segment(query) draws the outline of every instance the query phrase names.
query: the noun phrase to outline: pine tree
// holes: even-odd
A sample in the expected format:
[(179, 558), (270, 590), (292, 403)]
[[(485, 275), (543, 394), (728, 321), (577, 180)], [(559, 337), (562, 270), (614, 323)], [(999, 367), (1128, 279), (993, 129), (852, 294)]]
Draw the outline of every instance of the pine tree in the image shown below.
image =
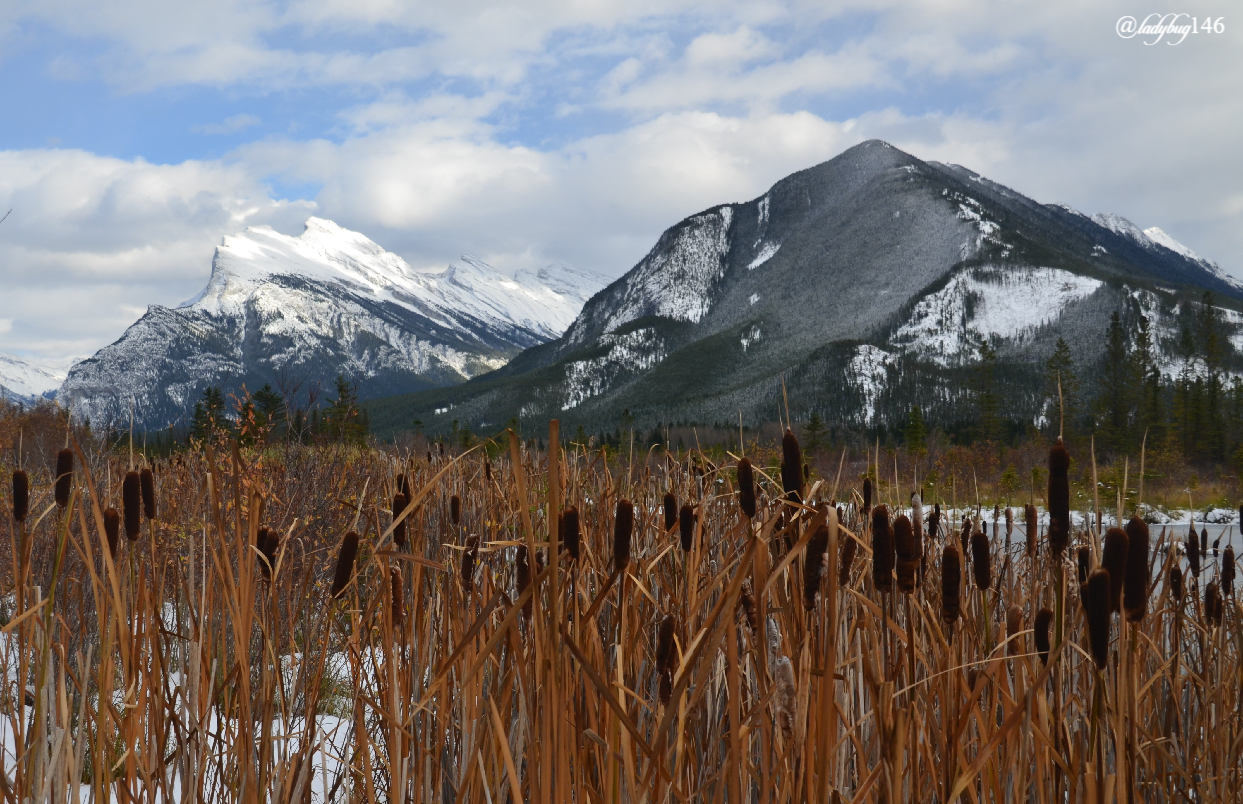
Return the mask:
[(996, 369), (997, 355), (992, 346), (986, 342), (980, 348), (980, 361), (975, 368), (975, 399), (977, 408), (979, 432), (981, 438), (989, 443), (1000, 439), (999, 403), (996, 386)]
[(1106, 344), (1100, 374), (1100, 392), (1095, 404), (1103, 445), (1123, 453), (1129, 448), (1129, 434), (1132, 406), (1133, 361), (1127, 347), (1127, 340), (1119, 311), (1113, 311), (1106, 333)]
[(329, 439), (340, 442), (361, 444), (365, 441), (368, 429), (366, 420), (359, 406), (356, 387), (347, 381), (343, 376), (339, 375), (335, 381), (336, 399), (332, 400), (320, 423), (322, 429)]
[(226, 413), (226, 404), (222, 390), (218, 387), (213, 386), (205, 389), (201, 399), (195, 403), (191, 426), (192, 437), (199, 440), (208, 440), (226, 432), (230, 429)]
[(1136, 388), (1140, 389), (1135, 411), (1136, 435), (1142, 440), (1147, 433), (1147, 444), (1160, 444), (1164, 431), (1164, 407), (1162, 397), (1162, 376), (1153, 354), (1153, 344), (1150, 323), (1142, 313), (1139, 317), (1135, 345), (1131, 359), (1133, 379)]
[(1046, 363), (1045, 379), (1046, 383), (1046, 417), (1054, 435), (1063, 432), (1069, 438), (1074, 431), (1078, 413), (1079, 383), (1070, 349), (1063, 338), (1059, 336), (1052, 355)]
[(914, 454), (921, 454), (925, 451), (926, 445), (927, 429), (920, 408), (912, 405), (904, 433), (904, 437), (908, 450)]
[(804, 451), (809, 455), (816, 455), (825, 445), (825, 440), (827, 429), (819, 412), (813, 410), (807, 424), (804, 429)]

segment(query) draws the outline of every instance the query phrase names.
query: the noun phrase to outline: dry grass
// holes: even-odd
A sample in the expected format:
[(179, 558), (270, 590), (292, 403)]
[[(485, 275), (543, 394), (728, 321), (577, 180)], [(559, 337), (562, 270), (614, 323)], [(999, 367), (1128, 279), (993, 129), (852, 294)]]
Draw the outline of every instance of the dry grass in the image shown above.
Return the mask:
[[(1093, 660), (1074, 562), (1078, 546), (1089, 543), (1093, 570), (1102, 564), (1099, 540), (1077, 530), (1056, 565), (1042, 533), (1029, 556), (1022, 509), (1015, 511), (1013, 534), (986, 508), (987, 533), (961, 552), (960, 617), (943, 619), (941, 558), (948, 544), (963, 546), (963, 523), (955, 512), (912, 511), (910, 490), (878, 482), (872, 505), (884, 505), (897, 528), (899, 582), (877, 592), (870, 511), (863, 511), (862, 487), (832, 469), (788, 498), (767, 454), (753, 454), (756, 516), (740, 512), (734, 458), (672, 457), (657, 451), (618, 463), (579, 447), (537, 455), (514, 440), (489, 462), (481, 449), (457, 457), (298, 447), (247, 453), (223, 445), (155, 466), (155, 514), (110, 557), (103, 512), (118, 507), (129, 458), (75, 448), (76, 466), (65, 508), (54, 505), (51, 472), (32, 464), (30, 516), (13, 527), (4, 569), (4, 756), (0, 795), (5, 801), (136, 801), (699, 802), (1240, 800), (1241, 612), (1231, 593), (1206, 621), (1201, 601), (1217, 565), (1185, 578), (1178, 598), (1160, 584), (1138, 623), (1113, 614), (1103, 670)], [(1148, 578), (1165, 578), (1176, 559), (1167, 548), (1178, 535), (1153, 528)], [(616, 573), (615, 511), (631, 500), (634, 519), (624, 571)], [(574, 561), (555, 537), (559, 510), (577, 509), (580, 557)], [(1047, 666), (1038, 655), (1033, 626), (1042, 608), (1053, 610)], [(391, 506), (399, 490), (407, 496), (405, 546), (394, 545)], [(338, 548), (351, 530), (360, 536), (353, 572), (338, 576)], [(973, 581), (982, 551), (989, 555), (988, 590)], [(913, 542), (910, 530), (940, 519), (938, 531)], [(519, 583), (519, 546), (534, 558)]]

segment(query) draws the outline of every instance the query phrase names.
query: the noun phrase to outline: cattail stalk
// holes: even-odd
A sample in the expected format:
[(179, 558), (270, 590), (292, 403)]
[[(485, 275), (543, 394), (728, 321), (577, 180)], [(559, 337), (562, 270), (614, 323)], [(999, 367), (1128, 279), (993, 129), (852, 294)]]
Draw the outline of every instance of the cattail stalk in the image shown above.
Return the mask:
[(331, 592), (331, 596), (335, 599), (341, 599), (353, 578), (359, 542), (359, 535), (353, 531), (349, 531), (344, 537), (340, 546)]

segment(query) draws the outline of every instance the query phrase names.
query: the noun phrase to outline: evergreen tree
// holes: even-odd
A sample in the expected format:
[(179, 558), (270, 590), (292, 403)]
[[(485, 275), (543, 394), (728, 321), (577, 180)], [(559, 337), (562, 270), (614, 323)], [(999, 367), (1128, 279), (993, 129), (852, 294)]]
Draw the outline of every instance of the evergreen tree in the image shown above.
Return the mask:
[(986, 342), (980, 347), (980, 361), (975, 368), (975, 398), (978, 416), (979, 435), (983, 440), (991, 442), (999, 440), (1000, 436), (999, 403), (996, 385), (996, 367), (997, 355), (992, 346)]
[(1059, 336), (1053, 353), (1046, 364), (1045, 378), (1046, 382), (1046, 417), (1054, 435), (1062, 431), (1069, 438), (1075, 428), (1075, 424), (1078, 413), (1079, 383), (1070, 349), (1064, 339)]
[(1133, 361), (1128, 349), (1126, 336), (1119, 311), (1113, 311), (1106, 333), (1106, 343), (1100, 373), (1100, 392), (1096, 402), (1098, 424), (1104, 445), (1122, 453), (1130, 447), (1130, 425), (1133, 401)]
[(1135, 408), (1136, 435), (1142, 440), (1146, 432), (1149, 444), (1160, 444), (1164, 428), (1164, 407), (1162, 397), (1162, 376), (1153, 354), (1154, 348), (1150, 324), (1147, 318), (1141, 314), (1139, 318), (1135, 347), (1132, 353), (1132, 369), (1135, 385), (1140, 391)]
[(825, 445), (827, 429), (818, 411), (813, 411), (804, 430), (804, 442), (803, 447), (805, 452), (810, 455), (816, 455)]
[(330, 440), (348, 443), (360, 444), (364, 442), (368, 433), (367, 422), (359, 405), (356, 387), (347, 381), (343, 376), (339, 375), (335, 381), (336, 399), (331, 400), (328, 409), (324, 412), (320, 426), (323, 432)]
[(1173, 416), (1179, 445), (1184, 455), (1191, 457), (1200, 438), (1200, 417), (1202, 405), (1203, 389), (1202, 381), (1197, 370), (1197, 361), (1198, 351), (1195, 337), (1189, 327), (1184, 327), (1181, 334), (1179, 350), (1182, 364), (1175, 387), (1173, 403)]
[(205, 389), (201, 399), (195, 403), (191, 426), (192, 437), (199, 440), (208, 440), (229, 431), (229, 424), (226, 412), (226, 404), (222, 390), (218, 387), (213, 386)]
[(926, 445), (927, 429), (920, 408), (912, 405), (904, 433), (904, 437), (908, 450), (915, 454), (922, 454), (925, 450)]
[(263, 388), (254, 394), (253, 398), (257, 419), (260, 426), (266, 430), (272, 431), (282, 424), (286, 414), (284, 398), (281, 394), (271, 388), (270, 384), (265, 384)]
[(1220, 460), (1225, 457), (1223, 423), (1225, 386), (1223, 376), (1223, 365), (1226, 353), (1226, 343), (1222, 334), (1221, 313), (1215, 305), (1215, 298), (1211, 292), (1205, 292), (1198, 320), (1200, 354), (1204, 369), (1202, 378), (1203, 388), (1203, 406), (1201, 436), (1198, 446), (1202, 456)]

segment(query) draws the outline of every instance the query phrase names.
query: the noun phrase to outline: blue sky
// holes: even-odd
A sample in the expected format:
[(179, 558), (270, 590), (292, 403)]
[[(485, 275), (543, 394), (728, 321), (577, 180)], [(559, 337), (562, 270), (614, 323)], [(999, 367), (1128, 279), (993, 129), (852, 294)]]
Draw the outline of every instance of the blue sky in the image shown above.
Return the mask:
[(710, 205), (753, 198), (786, 174), (827, 159), (865, 138), (880, 137), (924, 159), (958, 162), (1044, 202), (1065, 202), (1087, 213), (1115, 211), (1143, 227), (1158, 226), (1235, 275), (1243, 274), (1243, 156), (1237, 133), (1243, 120), (1243, 16), (1235, 23), (1225, 2), (1186, 2), (1181, 11), (1223, 20), (1224, 33), (1200, 33), (1175, 46), (1118, 37), (1117, 18), (1160, 10), (1135, 3), (901, 2), (700, 2), (696, 0), (425, 4), (376, 0), (175, 4), (143, 1), (13, 0), (0, 6), (0, 211), (14, 210), (0, 233), (0, 350), (57, 365), (115, 340), (150, 304), (176, 304), (202, 288), (219, 238), (261, 223), (295, 234), (312, 214), (363, 232), (418, 267), (440, 267), (466, 251), (508, 271), (560, 261), (612, 277), (633, 266), (667, 225)]

